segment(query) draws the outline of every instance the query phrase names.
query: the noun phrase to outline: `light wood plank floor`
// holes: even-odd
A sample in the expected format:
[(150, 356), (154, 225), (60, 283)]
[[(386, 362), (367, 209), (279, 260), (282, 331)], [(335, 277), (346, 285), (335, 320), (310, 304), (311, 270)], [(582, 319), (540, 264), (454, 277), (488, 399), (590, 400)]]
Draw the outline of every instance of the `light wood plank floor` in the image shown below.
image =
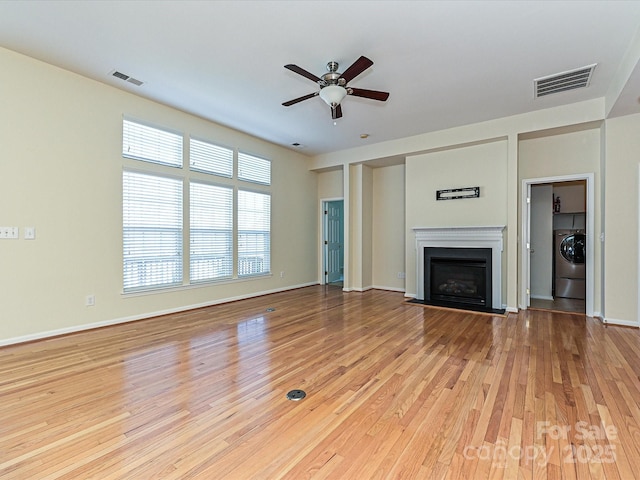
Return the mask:
[[(0, 349), (0, 479), (321, 479), (372, 479), (376, 478), (423, 479), (627, 479), (640, 478), (640, 333), (634, 329), (602, 326), (599, 321), (579, 315), (534, 311), (498, 316), (431, 308), (406, 303), (401, 293), (377, 291), (346, 294), (336, 288), (318, 286), (37, 342)], [(302, 388), (308, 396), (300, 401), (286, 400), (287, 391)]]

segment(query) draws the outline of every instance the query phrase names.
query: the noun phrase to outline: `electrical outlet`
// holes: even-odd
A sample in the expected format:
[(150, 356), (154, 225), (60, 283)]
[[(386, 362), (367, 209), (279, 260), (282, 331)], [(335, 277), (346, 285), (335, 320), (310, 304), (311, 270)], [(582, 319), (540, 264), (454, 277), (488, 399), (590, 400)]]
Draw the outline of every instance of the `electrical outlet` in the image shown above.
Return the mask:
[(397, 274), (397, 278), (400, 279), (405, 279), (405, 272), (398, 272)]
[(280, 278), (284, 278), (285, 273), (286, 272), (282, 271), (280, 273)]
[(19, 228), (17, 227), (0, 227), (0, 239), (17, 239), (19, 235)]
[(94, 306), (95, 304), (95, 295), (91, 294), (92, 295), (87, 295), (85, 298), (85, 305), (88, 306)]

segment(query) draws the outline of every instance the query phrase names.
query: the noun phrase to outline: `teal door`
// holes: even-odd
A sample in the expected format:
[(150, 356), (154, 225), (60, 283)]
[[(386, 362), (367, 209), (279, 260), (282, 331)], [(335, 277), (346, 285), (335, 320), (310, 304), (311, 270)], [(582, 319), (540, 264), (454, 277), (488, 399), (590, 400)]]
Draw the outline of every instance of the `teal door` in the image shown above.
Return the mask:
[(343, 213), (343, 200), (325, 202), (324, 214), (325, 218), (324, 226), (325, 236), (324, 242), (325, 246), (325, 279), (326, 283), (335, 283), (342, 282), (343, 278), (344, 247), (343, 249), (344, 236)]

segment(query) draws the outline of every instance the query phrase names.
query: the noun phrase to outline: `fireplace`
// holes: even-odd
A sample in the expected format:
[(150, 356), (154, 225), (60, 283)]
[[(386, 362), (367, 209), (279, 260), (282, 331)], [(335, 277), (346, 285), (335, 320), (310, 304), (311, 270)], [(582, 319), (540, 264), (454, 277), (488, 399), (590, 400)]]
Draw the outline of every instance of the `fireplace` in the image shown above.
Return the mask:
[(483, 309), (492, 306), (492, 252), (490, 248), (450, 248), (424, 247), (424, 303), (429, 304), (459, 308), (476, 307)]
[[(504, 312), (502, 301), (502, 266), (504, 225), (494, 226), (445, 227), (417, 227), (413, 229), (416, 237), (415, 263), (415, 289), (414, 300), (419, 303), (434, 303), (431, 296), (432, 288), (431, 280), (426, 280), (431, 274), (431, 265), (427, 266), (425, 255), (429, 252), (436, 252), (438, 260), (435, 265), (436, 271), (448, 263), (449, 274), (452, 270), (455, 277), (443, 279), (438, 285), (451, 281), (449, 287), (442, 287), (445, 292), (438, 292), (437, 295), (451, 296), (446, 290), (453, 290), (459, 306), (479, 311)], [(450, 275), (436, 272), (438, 278)], [(451, 299), (439, 297), (437, 301), (448, 301)], [(473, 279), (469, 280), (470, 271)], [(484, 294), (477, 293), (484, 289)], [(455, 283), (460, 284), (456, 290)], [(480, 266), (484, 262), (484, 267)]]

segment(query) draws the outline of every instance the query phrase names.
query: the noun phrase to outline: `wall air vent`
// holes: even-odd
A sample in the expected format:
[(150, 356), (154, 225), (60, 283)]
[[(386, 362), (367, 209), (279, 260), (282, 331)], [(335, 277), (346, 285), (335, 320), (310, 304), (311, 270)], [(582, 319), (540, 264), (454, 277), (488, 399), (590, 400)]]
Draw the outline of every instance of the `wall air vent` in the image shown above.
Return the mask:
[(580, 88), (589, 87), (593, 72), (597, 64), (593, 64), (581, 68), (544, 77), (539, 78), (534, 80), (534, 87), (535, 97), (537, 98), (551, 94)]
[(115, 70), (111, 72), (111, 75), (122, 80), (137, 86), (141, 86), (144, 82), (141, 81), (121, 72)]

